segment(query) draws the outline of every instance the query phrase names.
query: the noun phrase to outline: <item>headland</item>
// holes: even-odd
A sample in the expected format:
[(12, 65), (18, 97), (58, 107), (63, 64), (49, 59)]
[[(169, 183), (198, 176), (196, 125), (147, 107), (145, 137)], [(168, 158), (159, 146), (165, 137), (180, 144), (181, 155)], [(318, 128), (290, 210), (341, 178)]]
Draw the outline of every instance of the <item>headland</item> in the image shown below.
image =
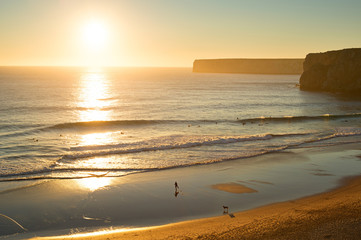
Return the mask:
[(306, 56), (303, 67), (304, 71), (300, 78), (300, 90), (335, 92), (340, 93), (354, 93), (360, 95), (361, 91), (361, 48), (350, 48), (341, 50), (329, 51), (321, 53), (311, 53)]
[(238, 59), (199, 59), (194, 61), (193, 66), (193, 72), (200, 73), (232, 73), (255, 74), (283, 74), (287, 75), (300, 74), (303, 72), (303, 63), (304, 59), (250, 59), (240, 58)]

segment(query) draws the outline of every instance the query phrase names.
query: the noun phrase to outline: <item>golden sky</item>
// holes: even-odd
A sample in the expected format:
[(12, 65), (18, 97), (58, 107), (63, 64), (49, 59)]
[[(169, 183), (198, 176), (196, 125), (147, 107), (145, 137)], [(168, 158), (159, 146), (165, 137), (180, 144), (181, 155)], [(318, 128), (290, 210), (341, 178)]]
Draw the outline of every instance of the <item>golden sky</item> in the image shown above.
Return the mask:
[(82, 65), (139, 66), (164, 66), (191, 67), (194, 59), (207, 58), (303, 58), (307, 53), (355, 47), (360, 47), (361, 0), (305, 0), (301, 1), (271, 0), (120, 0), (0, 0), (0, 65), (63, 65), (67, 66)]

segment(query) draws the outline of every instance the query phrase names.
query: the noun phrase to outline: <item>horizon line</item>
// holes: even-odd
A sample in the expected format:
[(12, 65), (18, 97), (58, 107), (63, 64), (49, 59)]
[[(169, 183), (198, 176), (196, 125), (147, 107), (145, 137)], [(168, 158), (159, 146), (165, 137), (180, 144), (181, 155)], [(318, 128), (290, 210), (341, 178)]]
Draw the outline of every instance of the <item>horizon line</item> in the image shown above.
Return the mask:
[(143, 65), (135, 66), (137, 65), (132, 66), (120, 65), (110, 65), (98, 66), (94, 66), (88, 65), (90, 66), (84, 65), (0, 65), (0, 67), (65, 67), (84, 68), (113, 68), (111, 67), (118, 68), (191, 68), (194, 66), (149, 66)]
[(200, 60), (303, 60), (306, 58), (304, 57), (302, 58), (198, 58), (193, 61)]

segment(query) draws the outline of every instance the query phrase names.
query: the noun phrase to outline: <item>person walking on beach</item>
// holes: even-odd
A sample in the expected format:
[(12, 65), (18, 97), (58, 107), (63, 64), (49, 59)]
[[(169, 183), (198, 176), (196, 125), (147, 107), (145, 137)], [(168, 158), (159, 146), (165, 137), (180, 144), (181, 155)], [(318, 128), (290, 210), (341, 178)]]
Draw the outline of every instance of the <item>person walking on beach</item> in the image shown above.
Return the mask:
[(175, 191), (179, 190), (179, 187), (177, 182), (176, 180), (174, 184), (175, 186)]
[(174, 183), (175, 189), (175, 197), (177, 197), (179, 193), (179, 187), (177, 182)]

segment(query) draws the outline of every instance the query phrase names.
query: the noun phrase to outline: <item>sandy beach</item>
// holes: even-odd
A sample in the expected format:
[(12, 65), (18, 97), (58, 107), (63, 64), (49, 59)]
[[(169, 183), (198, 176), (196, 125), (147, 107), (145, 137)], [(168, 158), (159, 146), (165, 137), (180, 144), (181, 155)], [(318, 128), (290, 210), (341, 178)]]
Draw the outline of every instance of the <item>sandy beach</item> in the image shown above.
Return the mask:
[(361, 176), (349, 178), (343, 180), (343, 186), (328, 192), (296, 200), (273, 204), (247, 211), (227, 214), (223, 216), (189, 221), (157, 227), (147, 228), (128, 231), (121, 230), (112, 232), (102, 232), (50, 238), (33, 238), (33, 240), (48, 239), (76, 239), (80, 240), (91, 239), (127, 239), (131, 240), (140, 239), (252, 239), (358, 239), (361, 234)]
[[(101, 230), (62, 235), (58, 234), (54, 237), (31, 238), (32, 240), (49, 239), (178, 239), (359, 239), (361, 232), (361, 178), (360, 174), (338, 178), (334, 176), (335, 172), (327, 171), (320, 164), (316, 168), (307, 171), (310, 176), (310, 183), (303, 175), (303, 182), (297, 185), (290, 179), (296, 191), (300, 192), (307, 187), (310, 194), (306, 197), (293, 197), (292, 191), (287, 192), (285, 200), (270, 200), (257, 202), (258, 206), (263, 206), (244, 210), (235, 204), (245, 198), (259, 195), (257, 199), (270, 188), (275, 196), (278, 183), (269, 181), (273, 178), (272, 174), (267, 178), (244, 181), (235, 181), (222, 171), (218, 171), (225, 166), (230, 167), (233, 163), (215, 165), (205, 169), (205, 173), (214, 168), (218, 169), (217, 173), (221, 172), (221, 178), (212, 172), (205, 181), (210, 183), (205, 191), (213, 191), (200, 193), (204, 205), (212, 201), (211, 192), (216, 199), (216, 193), (228, 195), (229, 213), (223, 213), (222, 205), (218, 206), (218, 214), (212, 213), (208, 215), (217, 217), (209, 217), (205, 214), (193, 217), (198, 219), (168, 224), (149, 227), (112, 227)], [(330, 147), (329, 148), (307, 149), (299, 150), (297, 154), (298, 158), (291, 164), (296, 167), (299, 160), (302, 164), (302, 167), (319, 164), (323, 161), (327, 161), (327, 166), (338, 167), (328, 157), (332, 156), (336, 159), (341, 159), (359, 163), (360, 159), (359, 151), (360, 147), (356, 144)], [(333, 187), (322, 193), (311, 193), (314, 186), (319, 186), (313, 191), (326, 187), (319, 183), (322, 179), (335, 180)], [(184, 192), (174, 200), (190, 197), (194, 192)], [(276, 153), (271, 157), (276, 158), (295, 156), (285, 153)], [(175, 174), (178, 170), (163, 173), (165, 178), (169, 178), (169, 174)], [(187, 169), (187, 177), (192, 179), (192, 169)], [(185, 181), (181, 181), (180, 189), (188, 187)], [(201, 171), (197, 168), (197, 176), (201, 176)], [(165, 210), (169, 211), (169, 206), (164, 205)], [(132, 182), (133, 186), (139, 187), (136, 182)], [(279, 192), (276, 199), (282, 199)], [(236, 202), (230, 201), (233, 196)], [(233, 171), (241, 171), (239, 167)], [(162, 215), (162, 212), (158, 212), (158, 217)], [(37, 236), (50, 236), (55, 234), (43, 235)], [(270, 156), (262, 160), (269, 160)], [(197, 202), (197, 207), (202, 208)], [(157, 182), (157, 178), (152, 180)], [(156, 186), (160, 186), (159, 181)], [(177, 206), (168, 204), (173, 207)], [(193, 198), (192, 202), (196, 202)]]

